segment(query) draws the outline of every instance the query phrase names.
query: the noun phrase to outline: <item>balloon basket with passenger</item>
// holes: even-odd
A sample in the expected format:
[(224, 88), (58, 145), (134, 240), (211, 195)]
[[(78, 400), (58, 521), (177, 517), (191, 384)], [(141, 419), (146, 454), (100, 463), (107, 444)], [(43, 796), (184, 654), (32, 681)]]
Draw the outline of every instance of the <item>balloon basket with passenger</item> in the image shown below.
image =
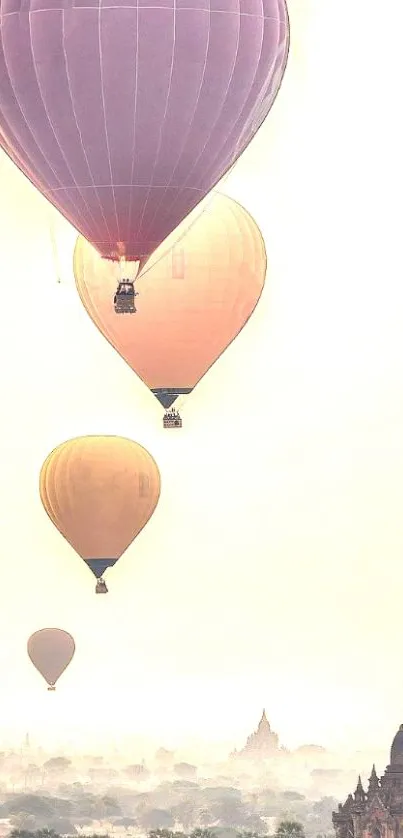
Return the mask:
[(182, 428), (182, 419), (178, 411), (174, 408), (169, 408), (171, 409), (167, 410), (163, 418), (163, 428)]
[(135, 297), (139, 295), (134, 288), (134, 280), (123, 279), (121, 282), (120, 280), (114, 297), (114, 309), (116, 314), (132, 314), (137, 312), (135, 301)]
[(101, 576), (100, 578), (97, 579), (95, 590), (96, 594), (104, 594), (108, 593), (108, 589), (104, 580)]

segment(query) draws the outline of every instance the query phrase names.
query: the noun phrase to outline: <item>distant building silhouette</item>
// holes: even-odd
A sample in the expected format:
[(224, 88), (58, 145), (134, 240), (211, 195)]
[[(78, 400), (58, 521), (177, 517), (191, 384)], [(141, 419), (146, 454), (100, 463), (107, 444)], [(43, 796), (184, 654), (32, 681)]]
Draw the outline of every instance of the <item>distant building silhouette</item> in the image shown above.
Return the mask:
[(29, 733), (26, 733), (21, 746), (21, 752), (24, 753), (29, 752), (31, 749), (31, 745)]
[(197, 768), (195, 765), (184, 762), (181, 762), (174, 765), (174, 771), (177, 776), (184, 779), (191, 780), (195, 779), (197, 775)]
[(155, 752), (155, 760), (158, 765), (165, 768), (172, 768), (174, 763), (175, 756), (175, 752), (166, 749), (161, 747)]
[(390, 761), (383, 776), (378, 780), (374, 764), (369, 780), (368, 789), (365, 793), (360, 776), (354, 794), (349, 794), (344, 804), (339, 804), (338, 811), (333, 813), (332, 818), (337, 838), (398, 838), (402, 835), (403, 817), (403, 725), (401, 725), (391, 744)]
[(277, 734), (271, 730), (270, 724), (267, 718), (264, 708), (257, 730), (248, 737), (246, 744), (243, 749), (231, 753), (231, 758), (244, 758), (256, 760), (264, 759), (273, 755), (279, 751), (279, 739)]

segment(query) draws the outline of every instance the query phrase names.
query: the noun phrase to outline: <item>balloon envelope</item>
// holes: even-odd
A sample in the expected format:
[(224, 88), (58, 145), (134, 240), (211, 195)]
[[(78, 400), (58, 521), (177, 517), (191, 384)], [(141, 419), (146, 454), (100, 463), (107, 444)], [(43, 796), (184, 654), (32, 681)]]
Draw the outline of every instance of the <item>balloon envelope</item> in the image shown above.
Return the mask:
[(139, 296), (136, 301), (137, 313), (128, 317), (116, 315), (113, 306), (113, 296), (116, 286), (116, 270), (112, 264), (102, 260), (94, 249), (81, 236), (77, 241), (74, 257), (74, 270), (77, 289), (85, 308), (97, 327), (165, 407), (169, 407), (179, 395), (189, 393), (209, 368), (241, 330), (255, 308), (264, 285), (266, 269), (266, 257), (264, 243), (258, 227), (246, 210), (233, 200), (223, 195), (215, 195), (205, 210), (174, 248), (155, 263), (137, 282)]
[(43, 464), (40, 475), (40, 496), (45, 510), (56, 527), (99, 579), (106, 568), (113, 566), (145, 525), (155, 510), (160, 495), (160, 477), (158, 468), (153, 458), (142, 446), (128, 439), (115, 436), (84, 436), (67, 441), (52, 451)]
[(142, 260), (152, 253), (223, 176), (246, 147), (269, 112), (281, 82), (288, 56), (289, 30), (285, 0), (202, 0), (144, 0), (138, 4), (128, 0), (67, 0), (0, 0), (0, 144), (23, 172), (97, 250), (104, 258)]
[(66, 631), (56, 628), (46, 628), (36, 632), (30, 636), (27, 645), (28, 654), (33, 664), (47, 682), (49, 686), (54, 686), (59, 678), (71, 661), (75, 652), (75, 643), (73, 637)]

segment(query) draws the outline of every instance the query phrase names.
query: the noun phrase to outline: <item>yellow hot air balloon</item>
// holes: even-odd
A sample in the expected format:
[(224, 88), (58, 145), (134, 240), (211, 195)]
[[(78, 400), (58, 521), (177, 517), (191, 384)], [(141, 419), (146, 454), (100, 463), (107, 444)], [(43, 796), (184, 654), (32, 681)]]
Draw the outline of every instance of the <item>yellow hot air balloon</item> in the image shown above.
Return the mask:
[(96, 593), (106, 593), (107, 589), (102, 575), (107, 568), (113, 566), (149, 520), (157, 505), (160, 493), (160, 474), (156, 463), (148, 451), (134, 441), (116, 436), (85, 436), (69, 440), (55, 448), (44, 462), (40, 475), (40, 496), (45, 510), (55, 526), (86, 563), (97, 578)]
[(48, 683), (48, 691), (54, 691), (56, 682), (72, 660), (75, 652), (75, 643), (73, 637), (66, 631), (56, 628), (46, 628), (37, 631), (30, 636), (27, 645), (27, 651), (32, 663)]
[(179, 395), (187, 395), (243, 328), (257, 304), (264, 285), (266, 270), (266, 256), (263, 238), (254, 220), (240, 204), (225, 196), (216, 194), (203, 212), (169, 252), (158, 258), (158, 250), (153, 265), (137, 280), (138, 298), (132, 316), (115, 314), (113, 295), (116, 285), (116, 270), (113, 264), (101, 259), (93, 247), (82, 237), (78, 238), (74, 255), (74, 272), (78, 293), (87, 312), (99, 330), (151, 390), (166, 409), (171, 407)]

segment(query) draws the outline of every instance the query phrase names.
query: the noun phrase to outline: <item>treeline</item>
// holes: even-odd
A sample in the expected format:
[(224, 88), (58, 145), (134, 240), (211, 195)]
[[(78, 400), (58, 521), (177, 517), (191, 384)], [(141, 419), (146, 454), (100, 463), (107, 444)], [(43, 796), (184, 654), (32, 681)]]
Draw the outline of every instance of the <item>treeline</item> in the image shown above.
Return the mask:
[(153, 838), (250, 838), (252, 836), (265, 836), (273, 831), (273, 824), (297, 823), (301, 825), (302, 832), (288, 826), (286, 831), (277, 831), (279, 835), (312, 838), (333, 834), (331, 815), (339, 802), (329, 796), (313, 803), (295, 791), (273, 792), (266, 788), (253, 793), (230, 787), (202, 787), (194, 783), (182, 781), (162, 784), (152, 790), (144, 791), (116, 787), (108, 793), (93, 793), (81, 787), (60, 785), (57, 796), (43, 793), (7, 793), (0, 804), (0, 818), (9, 820), (11, 829), (21, 838), (51, 838), (55, 836), (73, 836), (84, 830), (92, 830), (99, 823), (110, 824), (113, 831), (133, 831), (138, 836)]
[[(148, 831), (148, 838), (220, 838), (224, 830), (203, 829), (197, 828), (187, 835), (183, 832), (160, 829)], [(274, 835), (270, 836), (272, 838), (305, 838), (303, 825), (296, 820), (281, 820)], [(63, 836), (52, 829), (44, 828), (33, 831), (14, 828), (9, 834), (9, 838), (69, 838), (64, 834)], [(226, 833), (230, 832), (234, 832), (234, 838), (269, 838), (266, 834), (246, 831), (225, 830)], [(93, 833), (85, 838), (111, 838), (110, 834)], [(325, 836), (318, 836), (318, 838), (325, 838)]]

